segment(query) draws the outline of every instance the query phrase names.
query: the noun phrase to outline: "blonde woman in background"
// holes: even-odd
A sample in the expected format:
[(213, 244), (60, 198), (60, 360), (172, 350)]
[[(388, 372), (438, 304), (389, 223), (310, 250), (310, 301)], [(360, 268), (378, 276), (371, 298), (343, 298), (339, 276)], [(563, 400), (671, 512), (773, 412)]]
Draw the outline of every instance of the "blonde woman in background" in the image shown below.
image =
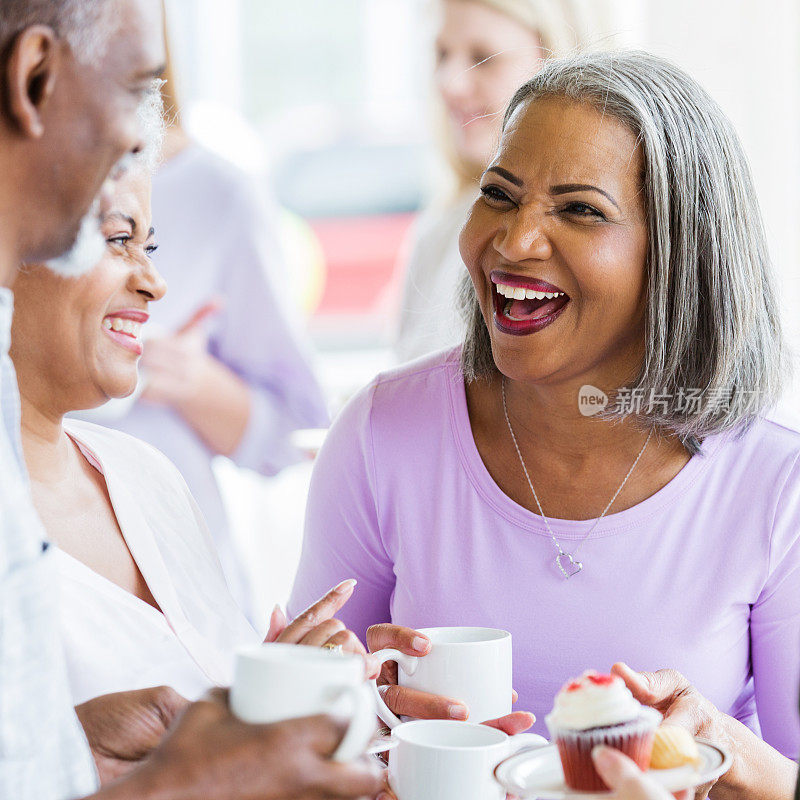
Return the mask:
[(606, 28), (607, 4), (602, 0), (436, 0), (439, 11), (434, 78), (439, 149), (447, 164), (450, 182), (438, 201), (424, 213), (412, 232), (395, 353), (400, 362), (461, 342), (463, 329), (456, 307), (457, 286), (466, 271), (458, 250), (458, 233), (478, 190), (478, 181), (492, 154), (499, 135), (503, 111), (516, 89), (538, 71), (545, 58), (564, 54), (602, 41), (600, 32)]

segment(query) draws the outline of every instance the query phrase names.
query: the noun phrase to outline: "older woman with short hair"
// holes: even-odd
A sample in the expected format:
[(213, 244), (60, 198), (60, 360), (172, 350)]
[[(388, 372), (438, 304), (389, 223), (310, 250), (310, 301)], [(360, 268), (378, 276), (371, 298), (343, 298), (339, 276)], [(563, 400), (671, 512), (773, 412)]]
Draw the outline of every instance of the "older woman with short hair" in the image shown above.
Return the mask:
[[(94, 407), (113, 397), (122, 397), (134, 391), (150, 305), (163, 297), (167, 286), (150, 259), (156, 246), (150, 208), (150, 172), (137, 162), (115, 184), (101, 222), (100, 261), (79, 277), (61, 277), (43, 265), (25, 267), (16, 282), (11, 354), (18, 376), (22, 412), (21, 441), (30, 476), (34, 504), (54, 545), (59, 577), (59, 613), (71, 691), (76, 705), (101, 694), (167, 684), (189, 699), (196, 699), (212, 686), (230, 684), (235, 648), (261, 641), (231, 596), (203, 517), (176, 467), (157, 449), (126, 434), (64, 416), (70, 412)], [(306, 616), (288, 625), (280, 613), (274, 613), (268, 639), (311, 645), (330, 644), (363, 653), (363, 647), (332, 615), (352, 594), (355, 581), (342, 581)]]
[(303, 556), (291, 606), (297, 607), (342, 575), (358, 576), (361, 590), (342, 618), (359, 635), (382, 619), (413, 627), (467, 624), (506, 628), (515, 636), (515, 684), (522, 706), (543, 719), (564, 679), (589, 667), (631, 664), (615, 666), (637, 697), (695, 733), (724, 743), (735, 755), (732, 769), (715, 785), (714, 797), (777, 798), (792, 794), (800, 732), (794, 708), (800, 669), (800, 432), (768, 417), (786, 369), (773, 277), (750, 173), (735, 131), (718, 106), (692, 78), (665, 60), (643, 53), (608, 53), (552, 61), (516, 93), (507, 112), (500, 141), (460, 237), (461, 252), (471, 278), (466, 297), (469, 329), (463, 346), (382, 375), (356, 397), (334, 425), (318, 459), (310, 494)]

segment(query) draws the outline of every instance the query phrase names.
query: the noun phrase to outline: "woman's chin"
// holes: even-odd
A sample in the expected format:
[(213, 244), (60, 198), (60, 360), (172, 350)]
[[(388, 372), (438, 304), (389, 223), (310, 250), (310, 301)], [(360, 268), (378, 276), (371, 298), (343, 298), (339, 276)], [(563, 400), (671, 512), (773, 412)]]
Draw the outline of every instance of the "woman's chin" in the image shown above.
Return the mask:
[(95, 405), (101, 405), (110, 400), (123, 399), (129, 397), (136, 389), (139, 380), (138, 371), (134, 369), (132, 373), (120, 374), (107, 377), (99, 383), (104, 398)]

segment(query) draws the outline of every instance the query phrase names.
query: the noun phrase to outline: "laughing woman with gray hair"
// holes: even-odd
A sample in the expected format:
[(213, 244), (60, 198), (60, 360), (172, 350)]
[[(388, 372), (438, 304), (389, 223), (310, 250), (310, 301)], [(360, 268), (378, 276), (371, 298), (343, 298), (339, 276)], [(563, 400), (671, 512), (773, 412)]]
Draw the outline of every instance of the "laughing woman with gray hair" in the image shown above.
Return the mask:
[(734, 754), (733, 767), (715, 784), (714, 797), (778, 798), (792, 795), (800, 733), (794, 705), (800, 678), (800, 431), (769, 417), (787, 369), (773, 276), (752, 180), (738, 137), (720, 108), (696, 82), (673, 64), (644, 52), (581, 55), (549, 63), (516, 93), (506, 113), (500, 142), (461, 233), (460, 248), (471, 279), (464, 295), (469, 327), (463, 346), (381, 375), (354, 399), (334, 424), (316, 465), (309, 501), (303, 556), (291, 606), (296, 610), (341, 577), (357, 576), (360, 590), (341, 617), (360, 636), (372, 623), (387, 621), (413, 627), (468, 624), (506, 628), (514, 635), (515, 677), (521, 705), (543, 720), (561, 683), (589, 667), (614, 668), (637, 697), (696, 735), (720, 742)]

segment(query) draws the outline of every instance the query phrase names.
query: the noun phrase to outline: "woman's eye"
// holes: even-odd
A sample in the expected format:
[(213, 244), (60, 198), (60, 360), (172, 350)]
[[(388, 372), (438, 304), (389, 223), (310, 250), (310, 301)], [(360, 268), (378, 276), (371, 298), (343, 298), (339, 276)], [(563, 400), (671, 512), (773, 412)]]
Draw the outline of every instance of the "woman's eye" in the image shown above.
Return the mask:
[(145, 253), (150, 256), (158, 250), (159, 245), (154, 243), (152, 244), (146, 245), (145, 249)]
[(114, 244), (125, 247), (132, 237), (128, 235), (117, 235), (106, 239), (106, 242), (110, 244)]
[(492, 66), (497, 54), (490, 53), (486, 51), (473, 51), (470, 56), (473, 67), (486, 66)]
[(498, 187), (493, 185), (489, 185), (481, 188), (480, 191), (485, 200), (491, 204), (512, 204), (513, 202), (509, 196), (504, 191)]
[(585, 203), (579, 202), (569, 203), (565, 208), (565, 211), (576, 216), (599, 219), (605, 219), (605, 215), (595, 208)]

